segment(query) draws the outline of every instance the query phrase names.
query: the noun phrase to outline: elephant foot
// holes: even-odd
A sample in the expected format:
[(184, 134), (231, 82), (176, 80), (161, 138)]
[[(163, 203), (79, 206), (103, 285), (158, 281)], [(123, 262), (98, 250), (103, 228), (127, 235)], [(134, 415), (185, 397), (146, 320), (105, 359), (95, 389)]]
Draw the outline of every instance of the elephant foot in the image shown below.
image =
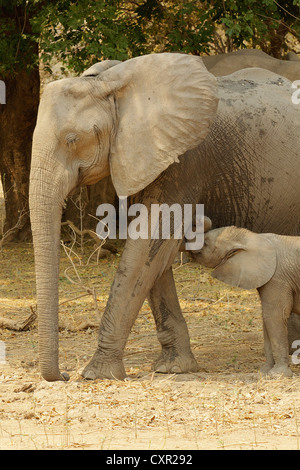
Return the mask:
[(272, 369), (274, 365), (274, 363), (270, 364), (266, 363), (264, 363), (262, 367), (261, 365), (260, 372), (263, 376), (265, 376), (269, 375), (269, 374)]
[(275, 365), (271, 367), (267, 364), (265, 364), (260, 370), (262, 374), (268, 377), (279, 377), (277, 376), (292, 377), (293, 373), (291, 369), (286, 365)]
[(85, 379), (89, 380), (104, 379), (108, 379), (123, 380), (126, 378), (126, 374), (123, 363), (122, 361), (110, 362), (104, 362), (102, 357), (100, 357), (100, 354), (96, 352), (91, 360), (87, 366), (83, 369), (82, 375)]
[(180, 355), (173, 350), (169, 350), (163, 349), (159, 357), (155, 362), (152, 367), (155, 372), (164, 373), (181, 373), (196, 372), (200, 369), (192, 353), (184, 354)]

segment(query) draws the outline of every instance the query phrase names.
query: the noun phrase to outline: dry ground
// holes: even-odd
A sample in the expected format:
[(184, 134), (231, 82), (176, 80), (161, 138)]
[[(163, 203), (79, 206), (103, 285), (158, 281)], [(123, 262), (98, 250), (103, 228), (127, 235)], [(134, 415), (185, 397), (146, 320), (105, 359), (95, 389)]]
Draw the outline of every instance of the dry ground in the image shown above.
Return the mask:
[[(80, 372), (94, 351), (97, 339), (97, 328), (81, 329), (85, 320), (98, 324), (92, 296), (73, 298), (84, 292), (64, 277), (64, 270), (71, 262), (63, 255), (60, 280), (60, 314), (60, 359), (63, 370), (67, 370), (71, 378), (68, 383), (47, 383), (39, 376), (36, 325), (28, 332), (16, 332), (0, 329), (0, 338), (6, 347), (6, 364), (0, 364), (0, 449), (148, 449), (152, 450), (199, 449), (300, 449), (300, 381), (297, 375), (290, 379), (262, 380), (257, 372), (263, 359), (263, 348), (260, 306), (256, 292), (230, 288), (212, 279), (207, 270), (193, 263), (176, 265), (175, 276), (183, 311), (188, 323), (193, 350), (200, 366), (199, 373), (180, 375), (160, 375), (151, 372), (151, 364), (160, 351), (150, 310), (146, 301), (131, 334), (125, 354), (125, 365), (129, 379), (121, 382), (107, 380), (91, 382), (81, 380)], [(35, 303), (34, 268), (31, 244), (12, 245), (5, 246), (0, 255), (0, 316), (18, 320), (26, 317)], [(118, 261), (118, 256), (100, 260), (98, 265), (78, 268), (83, 284), (96, 286), (99, 311), (103, 311)], [(292, 366), (295, 374), (299, 373), (299, 366)]]

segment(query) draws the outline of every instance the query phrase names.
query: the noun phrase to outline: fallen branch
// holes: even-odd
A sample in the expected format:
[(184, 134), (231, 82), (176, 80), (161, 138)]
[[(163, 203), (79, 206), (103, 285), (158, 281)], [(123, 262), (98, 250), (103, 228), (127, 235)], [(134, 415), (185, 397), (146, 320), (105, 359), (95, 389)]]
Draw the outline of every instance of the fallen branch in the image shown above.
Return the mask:
[(38, 317), (37, 316), (32, 307), (30, 307), (32, 312), (25, 320), (21, 321), (17, 321), (0, 317), (0, 328), (7, 329), (15, 331), (28, 331), (36, 319)]
[[(29, 330), (30, 328), (37, 318), (36, 314), (30, 306), (32, 312), (25, 320), (21, 321), (17, 321), (0, 317), (0, 328), (20, 332)], [(67, 330), (73, 332), (85, 330), (89, 328), (98, 328), (100, 323), (84, 320), (76, 325), (71, 325), (59, 324), (59, 330)]]

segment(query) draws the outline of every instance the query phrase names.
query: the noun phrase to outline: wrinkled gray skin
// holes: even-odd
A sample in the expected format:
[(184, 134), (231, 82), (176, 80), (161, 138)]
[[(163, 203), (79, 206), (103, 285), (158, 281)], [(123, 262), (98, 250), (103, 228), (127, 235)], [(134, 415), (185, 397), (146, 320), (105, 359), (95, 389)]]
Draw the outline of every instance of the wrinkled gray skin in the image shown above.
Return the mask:
[(296, 52), (291, 51), (286, 54), (286, 60), (293, 61), (300, 61), (300, 56), (295, 53)]
[(292, 81), (299, 80), (299, 69), (300, 65), (296, 62), (300, 59), (295, 53), (290, 52), (286, 60), (281, 60), (270, 56), (262, 51), (255, 49), (244, 49), (226, 54), (220, 54), (211, 56), (203, 57), (204, 64), (210, 72), (216, 76), (224, 76), (245, 68), (256, 67), (263, 68), (285, 77)]
[[(218, 79), (220, 101), (217, 116), (205, 141), (196, 148), (186, 152), (154, 181), (133, 197), (133, 201), (142, 203), (149, 207), (151, 203), (181, 204), (192, 203), (205, 203), (205, 213), (219, 226), (235, 224), (257, 231), (268, 231), (294, 235), (299, 233), (300, 194), (299, 140), (300, 108), (291, 103), (290, 82), (276, 75), (257, 69), (246, 69), (234, 75)], [(172, 238), (168, 240), (127, 240), (100, 326), (97, 350), (82, 374), (88, 379), (107, 378), (124, 379), (123, 353), (129, 333), (145, 298), (149, 301), (155, 320), (162, 351), (154, 366), (155, 370), (166, 373), (196, 371), (198, 367), (191, 350), (187, 327), (178, 302), (172, 271), (172, 263), (182, 241)], [(47, 132), (42, 132), (38, 124), (35, 132), (30, 189), (30, 208), (34, 239), (39, 319), (39, 345), (41, 373), (49, 381), (65, 379), (58, 369), (58, 287), (60, 220), (63, 201), (79, 181), (84, 181), (85, 171), (89, 172), (88, 155), (84, 166), (80, 166), (75, 154), (56, 149), (60, 130), (47, 125)], [(61, 122), (69, 122), (68, 94), (60, 94), (60, 87), (52, 83), (54, 117), (48, 116), (45, 107), (41, 119), (55, 126), (55, 109), (59, 110)], [(92, 107), (98, 77), (85, 77), (89, 81)], [(80, 128), (82, 113), (79, 100), (74, 128)], [(97, 166), (93, 171), (94, 180), (97, 180)], [(77, 172), (80, 167), (80, 180)]]
[(199, 251), (191, 254), (194, 259), (203, 265), (214, 269), (212, 276), (230, 285), (247, 289), (257, 288), (262, 306), (263, 327), (266, 362), (261, 369), (262, 374), (273, 375), (281, 375), (289, 377), (293, 375), (289, 365), (288, 322), (291, 312), (299, 318), (300, 310), (300, 283), (299, 279), (300, 273), (300, 237), (281, 236), (276, 234), (268, 233), (257, 234), (245, 229), (231, 226), (209, 231), (205, 236), (204, 247)]

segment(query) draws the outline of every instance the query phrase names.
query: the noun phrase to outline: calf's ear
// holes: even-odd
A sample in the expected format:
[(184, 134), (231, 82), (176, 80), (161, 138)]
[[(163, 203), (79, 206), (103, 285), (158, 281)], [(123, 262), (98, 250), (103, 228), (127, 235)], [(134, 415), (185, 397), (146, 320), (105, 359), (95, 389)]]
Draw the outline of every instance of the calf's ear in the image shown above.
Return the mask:
[(230, 250), (220, 264), (216, 267), (212, 273), (213, 277), (227, 284), (245, 289), (253, 289), (261, 287), (271, 279), (275, 272), (277, 263), (275, 246), (264, 234), (258, 234), (249, 232), (244, 243)]

